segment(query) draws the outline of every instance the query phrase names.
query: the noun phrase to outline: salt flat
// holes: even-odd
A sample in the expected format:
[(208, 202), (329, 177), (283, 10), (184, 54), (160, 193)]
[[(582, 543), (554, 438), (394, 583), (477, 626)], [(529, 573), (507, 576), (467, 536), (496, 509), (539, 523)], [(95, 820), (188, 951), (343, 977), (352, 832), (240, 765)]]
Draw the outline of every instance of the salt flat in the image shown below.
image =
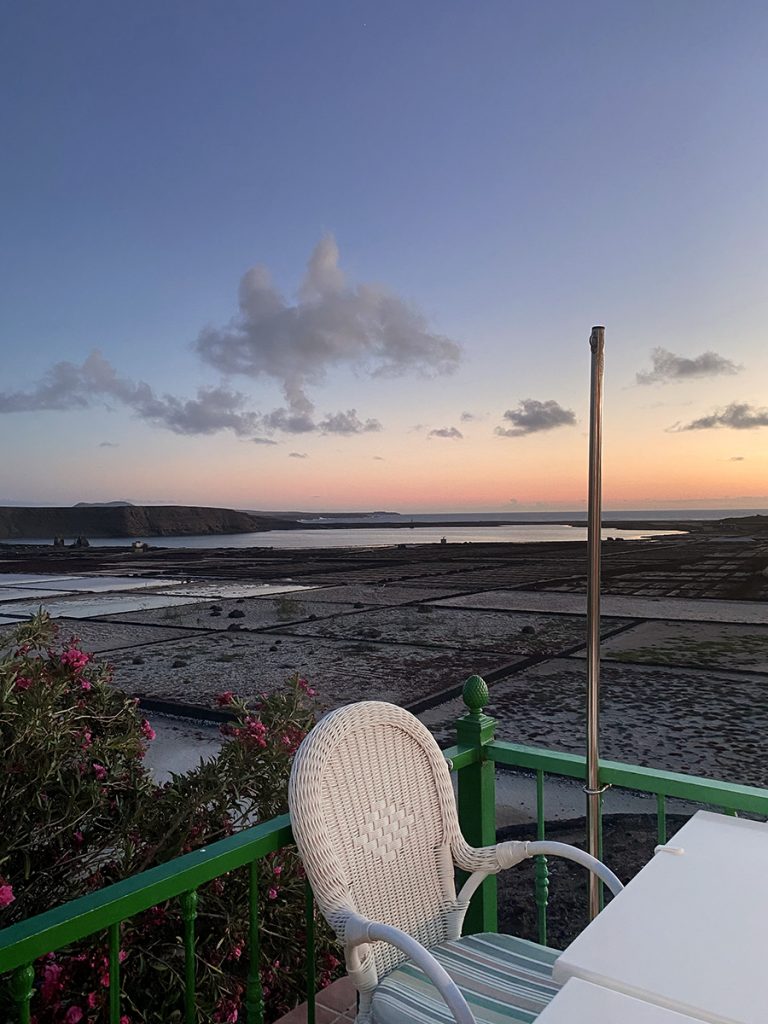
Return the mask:
[[(765, 602), (705, 600), (666, 597), (654, 598), (604, 594), (601, 600), (602, 612), (607, 616), (622, 616), (631, 618), (693, 620), (715, 622), (765, 623), (768, 618), (768, 607)], [(512, 611), (541, 611), (547, 613), (581, 614), (586, 610), (586, 597), (582, 594), (563, 593), (552, 591), (494, 590), (438, 600), (436, 604), (451, 607), (494, 609)]]

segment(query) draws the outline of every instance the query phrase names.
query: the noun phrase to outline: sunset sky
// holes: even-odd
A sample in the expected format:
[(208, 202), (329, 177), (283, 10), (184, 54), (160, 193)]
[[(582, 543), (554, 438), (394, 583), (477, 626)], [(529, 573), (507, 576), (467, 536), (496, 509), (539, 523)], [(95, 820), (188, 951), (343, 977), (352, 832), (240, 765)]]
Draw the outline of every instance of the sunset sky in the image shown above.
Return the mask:
[(58, 504), (119, 499), (271, 509), (511, 510), (582, 507), (586, 496), (590, 328), (606, 325), (604, 500), (606, 507), (768, 507), (768, 131), (768, 4), (748, 0), (521, 2), (514, 0), (247, 0), (29, 2), (4, 5), (0, 35), (2, 344), (0, 503)]

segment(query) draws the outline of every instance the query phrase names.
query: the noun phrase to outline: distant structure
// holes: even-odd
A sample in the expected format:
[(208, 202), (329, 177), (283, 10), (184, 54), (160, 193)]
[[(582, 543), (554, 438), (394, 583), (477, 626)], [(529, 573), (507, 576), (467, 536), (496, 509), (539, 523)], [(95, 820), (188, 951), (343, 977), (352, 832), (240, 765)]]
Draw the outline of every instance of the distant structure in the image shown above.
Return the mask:
[(131, 548), (133, 552), (145, 552), (149, 550), (149, 545), (145, 542), (139, 541), (137, 540), (132, 542)]
[(65, 541), (63, 536), (57, 535), (53, 539), (53, 544), (54, 548), (65, 548)]
[(87, 538), (83, 536), (78, 536), (70, 547), (79, 548), (87, 548), (91, 546)]

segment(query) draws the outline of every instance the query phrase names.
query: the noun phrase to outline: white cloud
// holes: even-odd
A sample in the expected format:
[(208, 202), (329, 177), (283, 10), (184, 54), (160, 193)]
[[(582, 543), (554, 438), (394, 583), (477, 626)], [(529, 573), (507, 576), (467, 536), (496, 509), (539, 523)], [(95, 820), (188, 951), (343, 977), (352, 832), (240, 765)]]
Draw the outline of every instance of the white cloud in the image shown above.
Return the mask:
[(338, 263), (338, 248), (332, 236), (327, 234), (312, 252), (297, 303), (289, 303), (274, 286), (266, 266), (258, 265), (247, 271), (239, 285), (239, 314), (224, 328), (206, 328), (198, 337), (195, 348), (204, 361), (225, 374), (272, 378), (281, 384), (290, 412), (294, 415), (311, 414), (314, 406), (307, 393), (308, 387), (322, 382), (333, 367), (352, 366), (376, 376), (401, 374), (412, 370), (432, 375), (452, 372), (458, 364), (461, 350), (455, 341), (430, 331), (424, 315), (415, 307), (382, 287), (368, 284), (348, 285)]

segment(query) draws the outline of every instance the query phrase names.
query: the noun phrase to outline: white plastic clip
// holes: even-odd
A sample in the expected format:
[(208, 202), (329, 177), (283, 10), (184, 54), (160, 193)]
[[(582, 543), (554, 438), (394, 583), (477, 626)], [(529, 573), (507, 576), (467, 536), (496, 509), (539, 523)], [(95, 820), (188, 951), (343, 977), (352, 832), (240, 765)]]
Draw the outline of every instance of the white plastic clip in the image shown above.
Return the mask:
[(668, 845), (657, 845), (654, 850), (654, 854), (657, 854), (661, 852), (679, 856), (684, 855), (685, 851), (683, 847)]

